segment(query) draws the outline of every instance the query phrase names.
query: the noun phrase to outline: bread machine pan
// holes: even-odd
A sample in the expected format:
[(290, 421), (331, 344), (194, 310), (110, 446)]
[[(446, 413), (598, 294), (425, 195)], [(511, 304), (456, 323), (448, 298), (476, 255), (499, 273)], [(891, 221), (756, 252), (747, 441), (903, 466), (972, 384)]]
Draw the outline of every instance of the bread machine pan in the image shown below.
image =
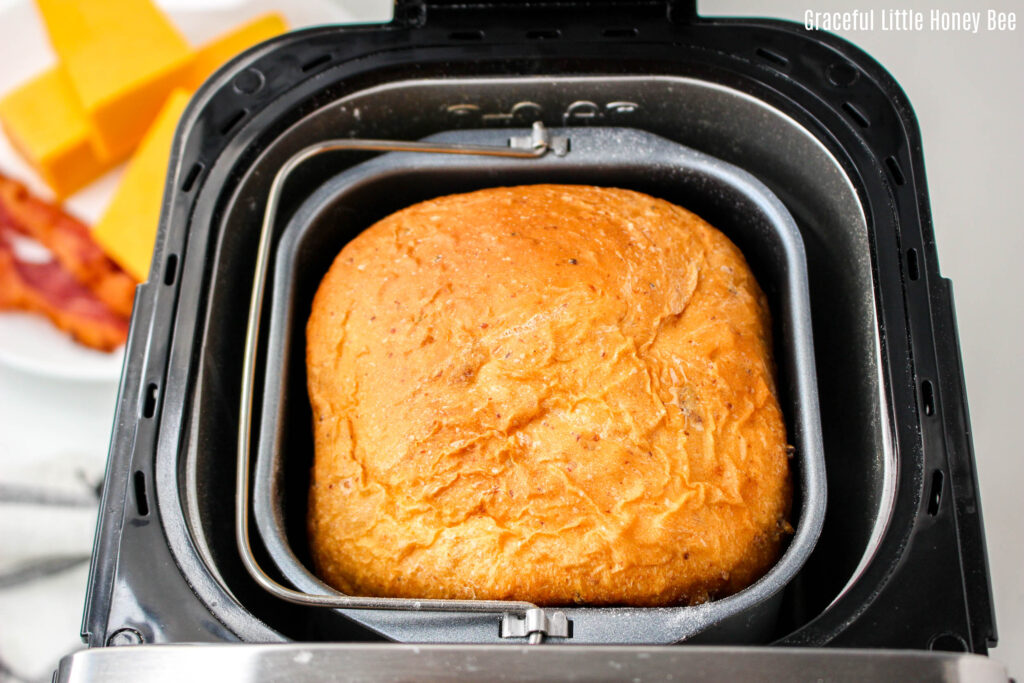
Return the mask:
[[(494, 186), (548, 182), (617, 186), (649, 193), (693, 210), (725, 233), (740, 247), (771, 302), (780, 396), (790, 441), (794, 446), (794, 534), (779, 562), (755, 584), (732, 596), (697, 606), (659, 608), (603, 607), (550, 608), (565, 613), (572, 622), (571, 638), (548, 638), (555, 643), (673, 643), (702, 634), (715, 642), (764, 642), (773, 634), (783, 590), (811, 553), (824, 521), (826, 489), (803, 240), (792, 217), (766, 186), (740, 168), (649, 133), (623, 128), (562, 128), (551, 133), (569, 138), (570, 153), (531, 160), (396, 152), (379, 156), (336, 175), (311, 194), (293, 215), (277, 245), (270, 304), (270, 326), (265, 357), (264, 396), (254, 479), (254, 510), (257, 527), (275, 565), (292, 585), (304, 592), (321, 594), (330, 590), (310, 572), (305, 531), (306, 497), (313, 452), (305, 371), (305, 325), (318, 284), (343, 245), (376, 220), (414, 202), (436, 196)], [(502, 643), (499, 633), (500, 614), (345, 610), (335, 611), (397, 641)], [(430, 136), (428, 141), (499, 145), (526, 131), (492, 129), (451, 132)]]

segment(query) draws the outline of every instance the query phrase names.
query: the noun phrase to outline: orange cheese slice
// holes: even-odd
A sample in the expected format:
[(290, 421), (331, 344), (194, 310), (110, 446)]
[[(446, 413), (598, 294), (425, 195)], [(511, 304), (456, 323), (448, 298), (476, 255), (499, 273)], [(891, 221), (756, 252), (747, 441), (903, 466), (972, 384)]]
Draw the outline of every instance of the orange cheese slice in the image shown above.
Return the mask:
[(141, 282), (147, 279), (161, 211), (164, 184), (167, 173), (172, 142), (178, 122), (190, 98), (190, 92), (180, 89), (173, 92), (131, 159), (112, 201), (92, 232), (93, 237), (110, 257)]
[[(109, 109), (123, 119), (122, 124), (114, 127), (116, 132), (105, 135), (86, 111), (66, 66), (59, 65), (37, 76), (0, 99), (0, 122), (18, 153), (34, 168), (60, 199), (71, 195), (128, 157), (156, 115), (151, 102), (158, 100), (161, 107), (172, 87), (166, 80), (160, 88), (154, 88), (151, 80), (130, 80), (118, 85), (113, 82), (117, 74), (94, 60), (99, 76), (109, 79), (108, 90), (118, 93), (122, 104)], [(180, 80), (189, 88), (194, 89), (231, 58), (255, 44), (287, 30), (285, 20), (276, 12), (259, 16), (217, 37), (190, 54)], [(111, 55), (122, 39), (107, 37), (107, 31), (130, 30), (123, 22), (119, 24), (108, 17), (106, 23), (97, 22), (85, 32), (95, 41), (104, 43)], [(84, 20), (94, 0), (79, 2), (76, 16)], [(146, 107), (134, 107), (136, 100), (149, 102)], [(162, 193), (162, 181), (153, 191)], [(41, 7), (55, 3), (40, 0)], [(83, 59), (75, 59), (81, 69)], [(66, 22), (55, 22), (66, 29)], [(82, 48), (75, 54), (89, 52)], [(118, 6), (133, 3), (115, 2)], [(155, 23), (150, 15), (148, 23)]]
[(183, 37), (164, 14), (148, 0), (36, 0), (55, 50), (68, 75), (70, 84), (92, 126), (92, 139), (99, 157), (116, 158), (134, 148), (160, 110), (169, 92), (187, 79), (193, 51)]
[(0, 124), (17, 152), (37, 171), (59, 199), (65, 198), (107, 171), (120, 159), (104, 159), (96, 154), (91, 144), (92, 131), (87, 117), (74, 93), (65, 71), (59, 65), (37, 76), (0, 99)]

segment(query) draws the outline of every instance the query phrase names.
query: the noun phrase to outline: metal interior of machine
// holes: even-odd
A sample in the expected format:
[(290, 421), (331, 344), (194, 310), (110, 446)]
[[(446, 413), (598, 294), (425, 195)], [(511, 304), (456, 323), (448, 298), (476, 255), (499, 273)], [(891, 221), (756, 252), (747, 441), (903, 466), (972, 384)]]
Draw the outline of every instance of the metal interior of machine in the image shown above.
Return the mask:
[[(252, 269), (250, 214), (267, 180), (286, 159), (303, 147), (328, 138), (348, 136), (413, 140), (452, 128), (520, 127), (538, 119), (550, 126), (600, 124), (643, 129), (738, 165), (760, 179), (783, 201), (800, 228), (807, 254), (829, 501), (824, 530), (811, 558), (786, 590), (775, 635), (780, 637), (816, 617), (846, 589), (869, 562), (887, 523), (894, 487), (894, 465), (885, 402), (867, 225), (853, 186), (837, 161), (811, 134), (779, 111), (743, 93), (705, 81), (673, 77), (533, 77), (403, 81), (357, 92), (309, 114), (268, 146), (246, 175), (225, 211), (208, 298), (197, 382), (205, 387), (190, 407), (188, 444), (178, 474), (184, 508), (194, 544), (212, 576), (268, 629), (262, 637), (363, 640), (376, 636), (357, 626), (340, 635), (325, 616), (281, 605), (253, 586), (237, 557), (229, 491), (233, 490), (232, 404), (221, 399), (237, 392), (237, 378), (221, 371), (218, 358), (239, 358)], [(364, 154), (350, 154), (316, 162), (287, 187), (281, 210), (291, 212), (325, 179), (368, 157)]]

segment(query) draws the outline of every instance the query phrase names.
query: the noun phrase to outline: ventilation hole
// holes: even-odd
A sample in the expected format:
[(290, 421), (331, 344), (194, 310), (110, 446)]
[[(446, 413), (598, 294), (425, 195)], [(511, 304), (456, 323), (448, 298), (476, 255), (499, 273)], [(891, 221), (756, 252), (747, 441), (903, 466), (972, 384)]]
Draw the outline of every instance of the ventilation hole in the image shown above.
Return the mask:
[(848, 87), (857, 81), (859, 76), (859, 71), (849, 63), (845, 62), (838, 62), (830, 65), (826, 70), (826, 77), (833, 86), (840, 87)]
[(331, 54), (323, 54), (304, 63), (301, 67), (301, 71), (305, 73), (310, 71), (331, 61)]
[(149, 508), (146, 487), (145, 475), (141, 470), (137, 470), (134, 474), (133, 479), (135, 502), (137, 512), (140, 517), (148, 516)]
[(933, 384), (928, 380), (924, 380), (922, 383), (922, 397), (925, 416), (932, 416), (935, 412), (935, 398)]
[(920, 275), (920, 270), (917, 251), (913, 248), (908, 249), (906, 256), (907, 258), (907, 270), (909, 279), (915, 281), (919, 279)]
[(164, 276), (164, 284), (169, 286), (174, 284), (176, 277), (176, 272), (178, 259), (176, 254), (171, 254), (166, 260)]
[(204, 165), (198, 161), (191, 168), (187, 174), (181, 186), (182, 192), (188, 192), (191, 190), (199, 176), (204, 169)]
[(932, 477), (931, 488), (928, 500), (928, 514), (933, 517), (938, 513), (942, 494), (943, 474), (941, 470), (935, 470)]
[(232, 115), (220, 128), (220, 134), (225, 135), (244, 119), (247, 112), (243, 109)]
[(894, 181), (897, 185), (902, 186), (905, 182), (905, 178), (901, 168), (894, 156), (890, 156), (884, 161)]
[(557, 29), (541, 29), (539, 30), (531, 30), (526, 33), (526, 38), (530, 40), (549, 40), (561, 38), (561, 31)]
[(969, 649), (967, 642), (962, 636), (954, 633), (942, 633), (933, 637), (929, 643), (929, 649), (936, 650), (954, 652), (967, 652)]
[(486, 34), (481, 30), (467, 30), (465, 31), (456, 31), (449, 34), (449, 39), (463, 41), (476, 41), (483, 40)]
[(756, 48), (756, 54), (765, 60), (783, 67), (788, 66), (789, 60), (784, 56), (771, 50), (764, 48)]
[(850, 102), (845, 102), (842, 106), (843, 110), (847, 112), (856, 123), (865, 128), (870, 127), (870, 121), (862, 111)]
[(157, 397), (157, 385), (154, 383), (150, 383), (146, 390), (143, 408), (143, 418), (152, 418), (155, 412)]
[(639, 33), (638, 29), (631, 27), (627, 28), (607, 28), (602, 31), (602, 36), (608, 38), (615, 38), (619, 39), (624, 38), (634, 38), (638, 37)]

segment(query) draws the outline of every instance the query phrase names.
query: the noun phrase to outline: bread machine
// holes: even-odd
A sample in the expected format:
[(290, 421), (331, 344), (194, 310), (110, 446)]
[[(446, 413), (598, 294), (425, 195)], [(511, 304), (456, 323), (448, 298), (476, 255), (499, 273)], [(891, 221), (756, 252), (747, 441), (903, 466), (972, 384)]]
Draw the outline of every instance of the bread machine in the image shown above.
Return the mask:
[[(398, 0), (390, 25), (320, 27), (281, 36), (236, 58), (199, 90), (176, 135), (152, 272), (138, 292), (121, 384), (83, 624), (89, 649), (65, 659), (58, 674), (64, 680), (174, 662), (180, 672), (227, 670), (295, 677), (344, 666), (354, 674), (398, 679), (411, 673), (471, 679), (488, 670), (515, 677), (563, 666), (586, 676), (659, 675), (683, 669), (722, 676), (838, 667), (870, 677), (906, 673), (1000, 679), (1000, 668), (984, 658), (935, 651), (984, 654), (996, 638), (981, 517), (950, 284), (938, 272), (918, 129), (907, 99), (888, 73), (861, 51), (839, 38), (780, 21), (702, 18), (688, 0), (584, 0), (549, 2)], [(249, 305), (259, 264), (259, 235), (272, 183), (283, 165), (300, 150), (333, 139), (415, 141), (445, 132), (485, 130), (487, 142), (520, 136), (535, 121), (551, 130), (632, 129), (693, 149), (751, 174), (779, 199), (796, 223), (805, 251), (827, 501), (820, 536), (797, 573), (786, 581), (768, 626), (752, 630), (710, 629), (630, 645), (573, 643), (571, 626), (554, 633), (551, 615), (493, 614), (493, 633), (484, 644), (398, 645), (357, 620), (339, 619), (334, 605), (299, 604), (267, 589), (247, 565), (252, 560), (272, 583), (292, 587), (261, 535), (253, 533), (251, 555), (239, 554), (235, 518), (239, 406), (251, 396), (254, 434), (283, 400), (260, 371), (246, 381), (247, 367), (266, 368), (270, 312), (258, 309), (252, 359), (246, 356)], [(361, 149), (320, 155), (291, 170), (276, 199), (281, 227), (330, 179), (380, 153)], [(409, 196), (444, 193), (428, 176)], [(360, 219), (387, 212), (368, 200)], [(402, 639), (449, 643), (442, 635)], [(405, 612), (414, 621), (430, 610)]]

